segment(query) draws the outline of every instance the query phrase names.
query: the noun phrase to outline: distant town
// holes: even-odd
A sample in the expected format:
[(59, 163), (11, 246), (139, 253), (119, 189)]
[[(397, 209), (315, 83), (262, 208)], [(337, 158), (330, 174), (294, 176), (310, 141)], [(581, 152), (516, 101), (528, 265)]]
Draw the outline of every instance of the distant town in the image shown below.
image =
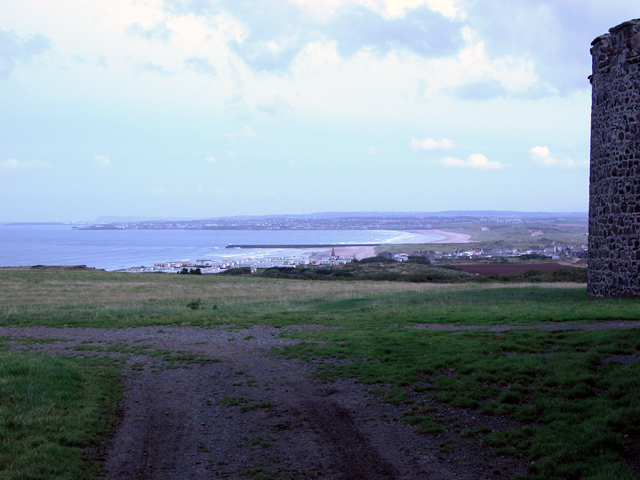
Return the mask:
[[(158, 262), (150, 266), (131, 267), (124, 271), (134, 273), (163, 273), (178, 274), (182, 273), (213, 274), (221, 273), (230, 269), (247, 268), (253, 273), (259, 269), (278, 268), (291, 268), (315, 266), (334, 266), (347, 264), (354, 260), (358, 260), (355, 255), (351, 257), (337, 255), (333, 248), (331, 254), (321, 253), (277, 257), (271, 256), (257, 259), (247, 258), (230, 259), (221, 261), (207, 260)], [(586, 244), (573, 245), (557, 244), (525, 249), (513, 248), (478, 248), (456, 249), (451, 252), (444, 252), (435, 250), (419, 251), (412, 252), (411, 256), (425, 258), (432, 263), (439, 261), (456, 260), (473, 260), (497, 258), (519, 257), (525, 255), (538, 255), (561, 261), (580, 259), (586, 259), (588, 255), (588, 248)], [(409, 261), (410, 254), (386, 251), (377, 255), (385, 259), (392, 259), (400, 262)]]
[(438, 228), (444, 225), (476, 223), (484, 224), (489, 223), (515, 224), (522, 223), (523, 219), (515, 217), (478, 217), (470, 216), (442, 217), (401, 216), (397, 217), (343, 217), (330, 218), (286, 217), (233, 218), (208, 220), (184, 220), (178, 221), (166, 220), (156, 221), (112, 222), (97, 223), (77, 228), (90, 229), (171, 229), (212, 230), (397, 230), (401, 231)]
[(166, 273), (191, 273), (212, 274), (221, 273), (229, 269), (238, 268), (249, 268), (252, 273), (260, 269), (279, 267), (295, 268), (299, 266), (329, 266), (342, 265), (348, 263), (354, 259), (337, 255), (333, 250), (331, 254), (315, 253), (307, 255), (289, 256), (272, 256), (257, 258), (241, 258), (221, 260), (206, 260), (184, 261), (162, 262), (149, 266), (134, 267), (126, 269), (127, 272), (137, 273), (142, 272), (147, 273), (151, 272)]

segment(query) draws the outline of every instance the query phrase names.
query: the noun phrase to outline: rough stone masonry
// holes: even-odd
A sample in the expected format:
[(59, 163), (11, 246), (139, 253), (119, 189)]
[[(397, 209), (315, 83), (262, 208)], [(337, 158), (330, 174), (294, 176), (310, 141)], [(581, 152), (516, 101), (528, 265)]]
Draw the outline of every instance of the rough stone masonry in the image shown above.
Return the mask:
[(592, 86), (592, 109), (590, 177), (588, 292), (590, 296), (603, 297), (640, 296), (640, 47), (640, 18), (620, 24), (594, 40), (591, 48), (593, 71), (590, 79)]

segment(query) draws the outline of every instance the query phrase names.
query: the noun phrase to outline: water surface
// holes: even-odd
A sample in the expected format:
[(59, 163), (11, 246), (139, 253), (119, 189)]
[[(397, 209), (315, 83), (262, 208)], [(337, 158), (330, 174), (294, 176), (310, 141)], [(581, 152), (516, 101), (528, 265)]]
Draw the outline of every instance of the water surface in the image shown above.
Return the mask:
[(424, 243), (442, 238), (435, 234), (418, 234), (398, 231), (380, 230), (133, 230), (83, 230), (64, 225), (0, 225), (0, 266), (41, 265), (82, 265), (109, 270), (113, 270), (168, 261), (208, 259), (213, 260), (235, 258), (256, 258), (268, 256), (297, 255), (310, 250), (284, 249), (225, 249), (228, 244), (261, 245), (342, 244), (346, 246), (350, 244)]

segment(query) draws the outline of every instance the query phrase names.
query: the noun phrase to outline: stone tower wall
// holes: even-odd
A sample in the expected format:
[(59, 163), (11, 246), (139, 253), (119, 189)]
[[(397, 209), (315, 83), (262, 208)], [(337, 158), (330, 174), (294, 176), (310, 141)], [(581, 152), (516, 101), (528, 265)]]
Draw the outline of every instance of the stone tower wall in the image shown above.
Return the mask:
[(588, 295), (599, 297), (640, 296), (640, 19), (626, 22), (611, 29), (608, 34), (598, 37), (592, 44), (593, 73), (590, 78), (592, 86), (592, 109), (589, 223), (589, 260)]

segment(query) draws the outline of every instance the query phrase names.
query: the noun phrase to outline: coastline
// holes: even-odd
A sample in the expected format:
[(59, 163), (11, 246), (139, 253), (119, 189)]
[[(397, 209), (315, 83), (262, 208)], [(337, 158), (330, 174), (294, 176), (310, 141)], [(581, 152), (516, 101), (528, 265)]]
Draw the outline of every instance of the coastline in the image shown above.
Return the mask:
[[(441, 239), (425, 242), (425, 244), (456, 244), (475, 243), (471, 239), (471, 235), (434, 229), (435, 230), (411, 230), (410, 233), (423, 234), (435, 234), (445, 237)], [(365, 258), (376, 256), (375, 248), (382, 245), (362, 246), (353, 246), (335, 247), (335, 253), (340, 256), (350, 258), (354, 257), (359, 260)], [(326, 250), (312, 252), (310, 251), (304, 253), (307, 254), (316, 253), (331, 254), (331, 249)]]
[(454, 244), (475, 243), (471, 239), (471, 235), (453, 232), (449, 232), (435, 229), (429, 230), (412, 230), (411, 233), (415, 233), (422, 234), (427, 233), (440, 235), (446, 237), (440, 240), (436, 240), (427, 242), (429, 244)]
[[(354, 231), (353, 235), (349, 231), (324, 233), (318, 237), (308, 232), (271, 232), (265, 237), (255, 234), (228, 232), (229, 238), (219, 232), (207, 232), (206, 239), (202, 238), (202, 232), (149, 232), (154, 238), (158, 237), (163, 248), (159, 251), (138, 238), (139, 234), (132, 235), (129, 231), (107, 232), (99, 236), (82, 236), (83, 240), (78, 244), (78, 231), (69, 229), (68, 225), (54, 225), (43, 227), (24, 227), (16, 236), (14, 230), (3, 231), (6, 246), (0, 254), (0, 266), (22, 269), (37, 266), (41, 268), (76, 268), (83, 264), (88, 268), (102, 269), (112, 271), (138, 266), (183, 259), (208, 259), (227, 262), (237, 259), (292, 256), (315, 252), (331, 255), (332, 242), (349, 240), (360, 243), (334, 243), (335, 253), (346, 258), (364, 259), (375, 256), (379, 247), (391, 244), (400, 245), (408, 241), (421, 245), (452, 243), (471, 243), (469, 235), (434, 229), (402, 230), (377, 233)], [(25, 233), (29, 238), (48, 239), (37, 252), (26, 254), (20, 242)], [(242, 251), (225, 249), (228, 240), (238, 243), (252, 243), (255, 248)], [(62, 248), (70, 244), (78, 245), (75, 249)], [(263, 243), (272, 241), (274, 245), (256, 245)], [(289, 241), (294, 245), (281, 244), (284, 240)], [(104, 242), (103, 235), (109, 242)]]

